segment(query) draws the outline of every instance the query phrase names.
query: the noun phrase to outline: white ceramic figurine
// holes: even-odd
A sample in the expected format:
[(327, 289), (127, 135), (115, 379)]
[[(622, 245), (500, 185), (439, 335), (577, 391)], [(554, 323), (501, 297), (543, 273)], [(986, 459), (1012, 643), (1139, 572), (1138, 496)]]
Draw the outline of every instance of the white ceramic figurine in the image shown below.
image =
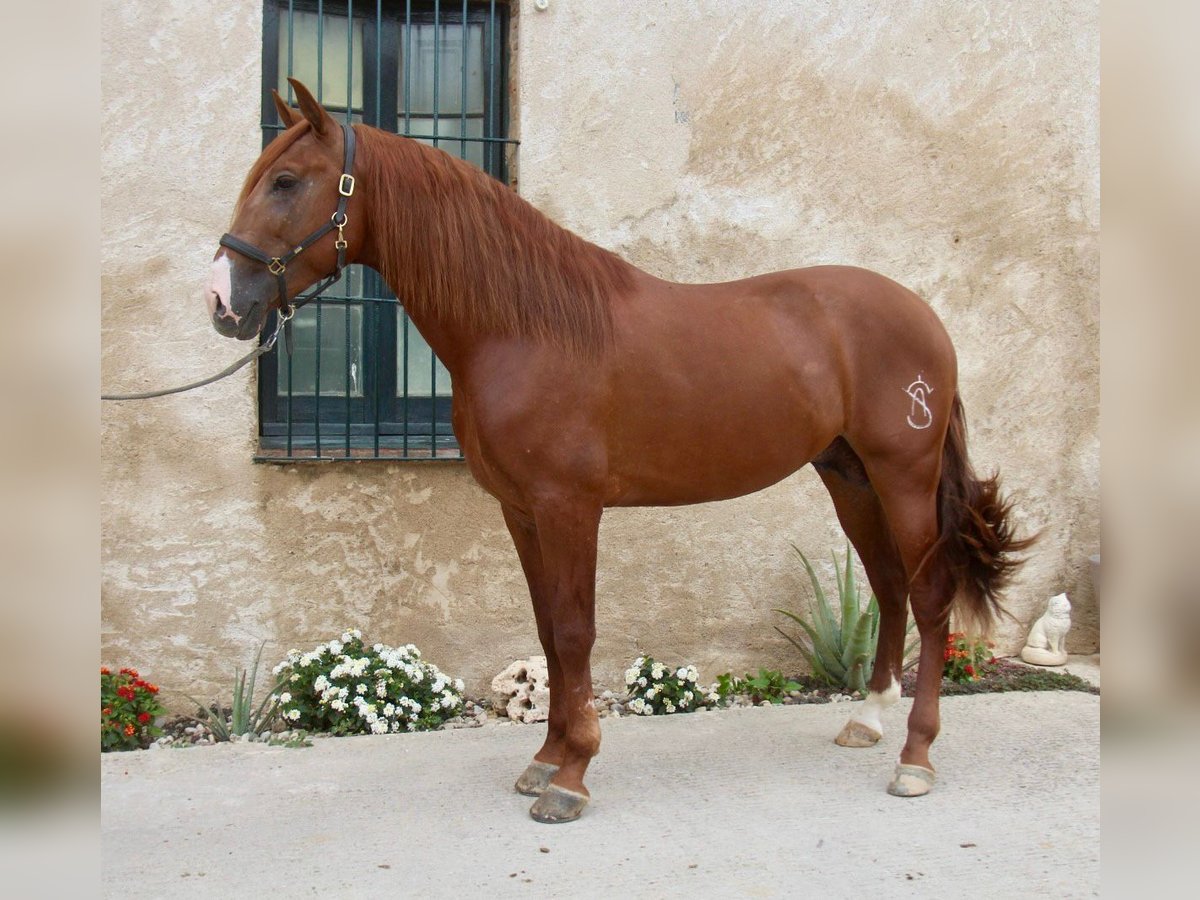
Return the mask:
[(1071, 625), (1070, 611), (1071, 607), (1067, 595), (1063, 593), (1051, 598), (1045, 612), (1032, 626), (1025, 646), (1020, 653), (1021, 659), (1032, 664), (1044, 666), (1059, 666), (1065, 664), (1068, 658), (1065, 645), (1065, 639)]

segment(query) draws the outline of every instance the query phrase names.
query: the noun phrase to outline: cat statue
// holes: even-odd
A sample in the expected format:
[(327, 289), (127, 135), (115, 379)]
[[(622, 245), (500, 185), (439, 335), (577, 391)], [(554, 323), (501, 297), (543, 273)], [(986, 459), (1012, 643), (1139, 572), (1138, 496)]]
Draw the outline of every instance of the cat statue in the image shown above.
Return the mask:
[(1069, 660), (1065, 645), (1065, 639), (1071, 625), (1070, 611), (1071, 607), (1067, 595), (1062, 593), (1051, 598), (1044, 614), (1034, 622), (1026, 642), (1026, 646), (1020, 652), (1021, 659), (1028, 663), (1043, 666), (1061, 666)]

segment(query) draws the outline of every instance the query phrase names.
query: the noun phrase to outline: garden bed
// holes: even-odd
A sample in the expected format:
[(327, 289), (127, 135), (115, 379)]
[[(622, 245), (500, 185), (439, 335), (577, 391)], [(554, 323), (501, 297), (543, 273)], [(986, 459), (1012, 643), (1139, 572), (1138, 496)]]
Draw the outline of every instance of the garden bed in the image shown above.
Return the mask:
[[(976, 681), (959, 683), (943, 678), (941, 696), (952, 696), (1005, 692), (1074, 691), (1099, 695), (1100, 688), (1081, 677), (1058, 669), (1036, 668), (1014, 660), (1000, 659), (984, 667)], [(823, 684), (810, 675), (795, 675), (791, 680), (799, 687), (770, 700), (747, 693), (736, 693), (724, 699), (716, 709), (769, 705), (791, 705), (818, 704), (862, 700), (861, 695)], [(172, 716), (161, 723), (162, 735), (151, 748), (178, 747), (216, 743), (216, 739), (205, 725), (187, 716)], [(478, 727), (488, 723), (511, 723), (509, 719), (496, 713), (489, 699), (467, 699), (461, 714), (445, 722), (439, 730)], [(311, 737), (326, 736), (289, 730), (279, 721), (272, 730), (244, 740), (256, 740), (285, 745), (302, 745)], [(596, 698), (595, 704), (601, 718), (631, 716), (626, 709), (627, 695), (604, 689)], [(911, 696), (915, 687), (916, 668), (904, 673), (901, 684), (903, 696)]]

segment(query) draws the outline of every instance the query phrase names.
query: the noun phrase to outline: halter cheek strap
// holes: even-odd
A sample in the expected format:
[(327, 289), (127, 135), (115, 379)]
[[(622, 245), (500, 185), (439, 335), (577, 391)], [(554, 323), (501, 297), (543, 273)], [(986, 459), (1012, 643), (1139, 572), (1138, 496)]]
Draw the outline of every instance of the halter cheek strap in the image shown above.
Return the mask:
[[(317, 297), (340, 277), (346, 263), (345, 259), (347, 243), (344, 237), (344, 228), (348, 221), (346, 209), (355, 188), (355, 180), (352, 173), (355, 154), (355, 135), (352, 127), (343, 122), (344, 148), (344, 161), (338, 187), (339, 198), (336, 210), (324, 225), (306, 237), (284, 256), (270, 256), (255, 246), (229, 233), (222, 235), (219, 244), (266, 265), (269, 272), (276, 276), (281, 316), (285, 321), (290, 320), (296, 309)], [(287, 301), (286, 268), (290, 262), (334, 229), (338, 230), (334, 246), (337, 251), (336, 269), (307, 293), (297, 297), (294, 302)]]

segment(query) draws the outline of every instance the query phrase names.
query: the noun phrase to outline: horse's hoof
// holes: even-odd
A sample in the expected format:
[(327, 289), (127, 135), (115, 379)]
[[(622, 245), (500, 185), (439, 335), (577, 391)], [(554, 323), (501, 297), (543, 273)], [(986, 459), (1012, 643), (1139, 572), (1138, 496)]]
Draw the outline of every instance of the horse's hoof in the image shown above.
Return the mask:
[(874, 746), (882, 737), (881, 733), (863, 723), (853, 720), (849, 720), (835, 739), (836, 744), (843, 747), (862, 748)]
[(912, 797), (925, 795), (930, 791), (936, 780), (935, 772), (931, 769), (916, 765), (898, 764), (896, 768), (894, 778), (888, 786), (888, 793), (894, 796), (905, 797)]
[(539, 796), (545, 791), (555, 773), (558, 771), (559, 767), (555, 765), (541, 762), (534, 760), (524, 771), (515, 784), (515, 790), (519, 793), (529, 796)]
[(568, 790), (550, 783), (530, 808), (530, 815), (535, 821), (546, 824), (555, 824), (573, 821), (578, 818), (589, 801), (587, 795)]

